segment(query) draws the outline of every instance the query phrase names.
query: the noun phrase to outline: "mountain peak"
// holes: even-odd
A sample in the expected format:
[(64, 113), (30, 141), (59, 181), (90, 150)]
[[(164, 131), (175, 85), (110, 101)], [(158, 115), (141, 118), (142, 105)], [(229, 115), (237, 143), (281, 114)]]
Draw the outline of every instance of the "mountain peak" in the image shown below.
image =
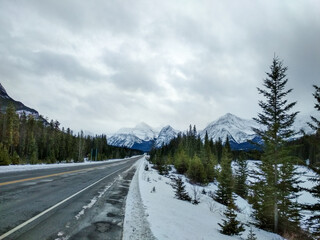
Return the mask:
[(0, 82), (0, 97), (5, 98), (10, 98), (7, 93), (5, 89)]

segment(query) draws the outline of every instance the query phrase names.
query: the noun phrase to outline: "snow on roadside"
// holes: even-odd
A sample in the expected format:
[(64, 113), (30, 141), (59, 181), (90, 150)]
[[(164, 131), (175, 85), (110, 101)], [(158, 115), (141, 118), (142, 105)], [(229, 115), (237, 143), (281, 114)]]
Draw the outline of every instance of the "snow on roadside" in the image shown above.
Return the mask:
[(135, 163), (137, 170), (131, 182), (129, 190), (126, 201), (125, 214), (123, 230), (123, 240), (137, 240), (146, 239), (151, 240), (155, 239), (150, 229), (149, 224), (146, 218), (145, 209), (142, 202), (140, 193), (139, 184), (139, 171), (140, 167), (144, 162), (144, 157)]
[[(130, 187), (126, 208), (126, 215), (124, 229), (124, 240), (131, 239), (151, 239), (143, 237), (134, 237), (134, 231), (142, 227), (148, 227), (150, 223), (150, 228), (156, 239), (192, 240), (197, 239), (213, 239), (226, 240), (241, 239), (241, 236), (227, 236), (220, 233), (218, 223), (222, 223), (223, 213), (226, 207), (216, 202), (206, 194), (201, 194), (203, 187), (198, 187), (201, 197), (200, 204), (196, 205), (174, 198), (174, 191), (171, 185), (172, 181), (169, 177), (161, 176), (153, 169), (149, 166), (149, 170), (145, 172), (144, 167), (148, 163), (145, 159), (139, 166)], [(247, 237), (250, 227), (250, 221), (252, 221), (249, 216), (252, 210), (249, 204), (245, 200), (238, 198), (236, 202), (243, 212), (238, 214), (238, 219), (246, 224), (246, 230), (242, 235), (243, 239)], [(252, 226), (252, 228), (259, 240), (278, 240), (283, 238), (278, 235), (258, 229)], [(135, 204), (141, 200), (133, 198), (139, 196), (140, 192), (142, 201), (145, 210), (134, 216)], [(183, 176), (189, 196), (193, 196), (193, 186), (187, 182)], [(205, 189), (207, 192), (216, 190), (216, 184), (209, 184)]]
[[(80, 166), (96, 164), (105, 163), (124, 161), (129, 159), (131, 158), (125, 158), (123, 159), (113, 159), (102, 161), (89, 161), (74, 163), (64, 163), (44, 164), (36, 164), (32, 165), (30, 164), (20, 165), (16, 165), (0, 166), (0, 173), (16, 172), (23, 171), (27, 171), (41, 169), (60, 168), (67, 167)], [(135, 156), (131, 157), (132, 158), (137, 156)]]

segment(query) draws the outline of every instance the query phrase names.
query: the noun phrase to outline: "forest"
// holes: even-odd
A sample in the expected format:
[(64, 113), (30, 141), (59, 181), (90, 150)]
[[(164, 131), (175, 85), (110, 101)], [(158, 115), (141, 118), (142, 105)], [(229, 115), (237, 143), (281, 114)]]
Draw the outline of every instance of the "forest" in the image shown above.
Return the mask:
[(83, 132), (76, 134), (69, 128), (65, 129), (60, 127), (60, 122), (51, 120), (50, 123), (42, 117), (36, 118), (31, 114), (27, 116), (24, 111), (21, 115), (17, 114), (13, 105), (9, 104), (4, 113), (0, 111), (0, 165), (19, 164), (26, 164), (66, 162), (83, 162), (85, 158), (98, 161), (114, 158), (122, 158), (134, 155), (142, 154), (140, 151), (127, 148), (116, 147), (108, 145), (106, 135), (85, 136)]

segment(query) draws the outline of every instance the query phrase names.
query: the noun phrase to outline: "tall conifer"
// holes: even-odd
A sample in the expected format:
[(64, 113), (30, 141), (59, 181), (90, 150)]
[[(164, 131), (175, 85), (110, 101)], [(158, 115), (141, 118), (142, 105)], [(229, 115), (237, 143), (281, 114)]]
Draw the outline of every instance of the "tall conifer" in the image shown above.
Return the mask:
[[(294, 131), (291, 128), (298, 112), (290, 112), (297, 102), (289, 103), (285, 98), (293, 89), (285, 90), (288, 80), (286, 76), (287, 67), (284, 67), (282, 62), (275, 56), (270, 69), (270, 73), (266, 73), (267, 77), (263, 82), (264, 89), (258, 88), (258, 92), (265, 97), (265, 101), (259, 101), (259, 105), (262, 110), (254, 120), (264, 127), (261, 129), (253, 129), (257, 134), (261, 136), (264, 141), (264, 152), (260, 169), (257, 173), (262, 179), (263, 183), (259, 182), (255, 184), (254, 189), (256, 200), (256, 210), (255, 214), (260, 222), (261, 227), (272, 229), (275, 232), (279, 232), (279, 220), (285, 219), (290, 207), (290, 215), (297, 215), (297, 208), (293, 214), (294, 208), (288, 200), (296, 197), (295, 193), (289, 192), (292, 190), (295, 179), (294, 175), (295, 169), (292, 165), (292, 160), (286, 156), (288, 152), (284, 152), (286, 144), (285, 141), (294, 135)], [(288, 172), (284, 173), (284, 168), (280, 168), (280, 164), (285, 164)], [(290, 204), (285, 209), (284, 204)], [(289, 182), (285, 185), (281, 183)], [(257, 203), (262, 205), (257, 207)]]

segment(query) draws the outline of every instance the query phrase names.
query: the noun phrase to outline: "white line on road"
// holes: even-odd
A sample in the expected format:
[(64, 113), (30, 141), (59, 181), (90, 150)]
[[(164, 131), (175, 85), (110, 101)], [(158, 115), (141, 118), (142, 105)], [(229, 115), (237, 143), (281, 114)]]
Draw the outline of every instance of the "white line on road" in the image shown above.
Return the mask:
[(74, 194), (63, 200), (51, 207), (42, 212), (28, 220), (14, 228), (4, 234), (0, 236), (0, 240), (1, 240), (7, 237), (13, 233), (19, 230), (25, 226), (39, 218), (52, 210), (56, 208), (64, 203), (69, 200), (86, 190), (110, 176), (122, 170), (127, 167), (127, 166), (117, 170), (110, 174), (104, 177), (90, 185)]

